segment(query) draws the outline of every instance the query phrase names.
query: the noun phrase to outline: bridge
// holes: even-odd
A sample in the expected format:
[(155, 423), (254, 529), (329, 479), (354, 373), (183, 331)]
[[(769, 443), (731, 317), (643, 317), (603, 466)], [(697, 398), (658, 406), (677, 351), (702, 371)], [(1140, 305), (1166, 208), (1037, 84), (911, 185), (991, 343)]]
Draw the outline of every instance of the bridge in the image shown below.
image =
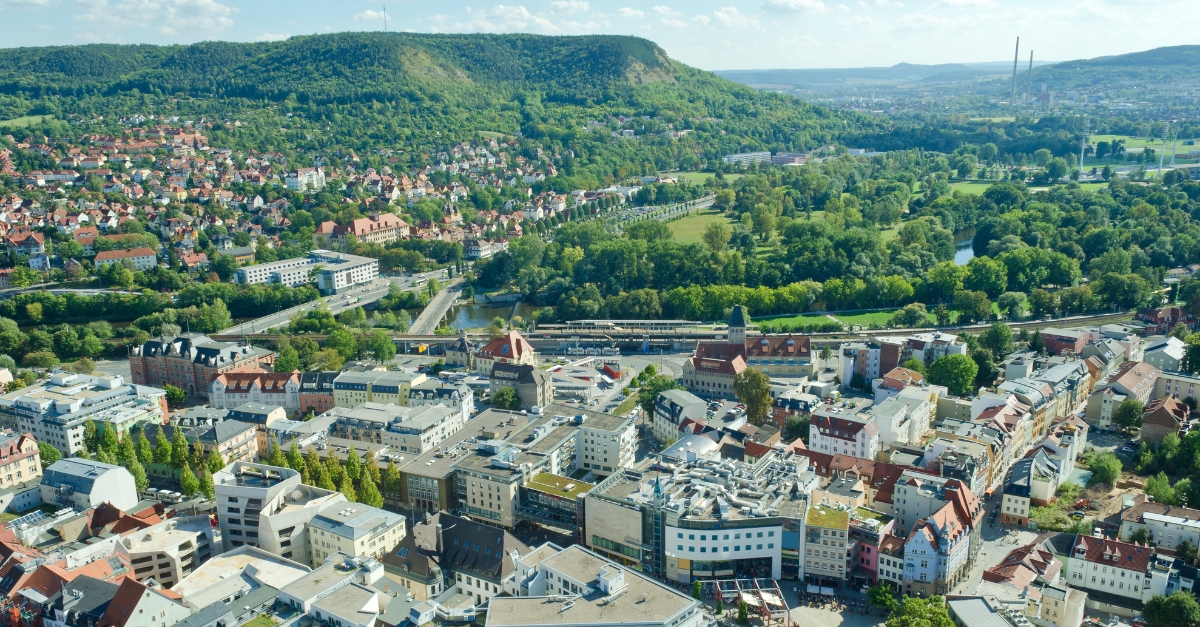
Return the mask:
[(410, 327), (408, 335), (428, 335), (434, 332), (448, 312), (451, 305), (457, 301), (457, 296), (461, 291), (461, 284), (463, 280), (461, 277), (454, 279), (433, 297), (427, 304)]

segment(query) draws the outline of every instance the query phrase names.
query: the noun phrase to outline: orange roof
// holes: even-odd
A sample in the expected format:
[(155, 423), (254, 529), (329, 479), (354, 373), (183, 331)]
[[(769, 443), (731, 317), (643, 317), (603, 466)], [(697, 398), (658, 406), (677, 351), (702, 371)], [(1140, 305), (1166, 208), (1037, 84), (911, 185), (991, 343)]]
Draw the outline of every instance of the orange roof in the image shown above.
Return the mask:
[(101, 261), (151, 256), (155, 256), (155, 254), (151, 249), (142, 247), (129, 250), (116, 250), (104, 251), (97, 254), (96, 261)]

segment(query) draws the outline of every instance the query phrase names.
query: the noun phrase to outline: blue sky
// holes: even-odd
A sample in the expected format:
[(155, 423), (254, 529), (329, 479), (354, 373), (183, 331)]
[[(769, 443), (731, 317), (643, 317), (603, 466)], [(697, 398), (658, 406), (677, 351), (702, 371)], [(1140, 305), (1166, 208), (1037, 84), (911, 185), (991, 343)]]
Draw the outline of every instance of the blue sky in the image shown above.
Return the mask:
[(707, 70), (734, 69), (886, 66), (900, 62), (923, 63), (998, 61), (1011, 58), (1014, 38), (1021, 35), (1023, 60), (1032, 46), (1038, 60), (1065, 60), (1142, 50), (1160, 46), (1200, 43), (1200, 0), (531, 0), (477, 1), (465, 0), (245, 0), (0, 0), (1, 47), (101, 42), (170, 44), (217, 39), (243, 41), (282, 39), (296, 35), (353, 30), (383, 30), (383, 4), (387, 6), (389, 29), (423, 32), (525, 32), (543, 34), (630, 34), (657, 41), (673, 58)]

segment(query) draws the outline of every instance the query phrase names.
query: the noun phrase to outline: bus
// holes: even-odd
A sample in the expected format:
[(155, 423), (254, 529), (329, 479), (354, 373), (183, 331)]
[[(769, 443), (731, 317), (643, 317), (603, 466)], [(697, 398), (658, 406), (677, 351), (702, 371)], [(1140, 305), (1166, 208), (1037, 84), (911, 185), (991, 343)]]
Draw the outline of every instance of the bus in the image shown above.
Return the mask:
[(419, 287), (424, 286), (428, 284), (428, 280), (424, 278), (420, 278), (415, 280), (414, 279), (413, 285), (417, 287)]

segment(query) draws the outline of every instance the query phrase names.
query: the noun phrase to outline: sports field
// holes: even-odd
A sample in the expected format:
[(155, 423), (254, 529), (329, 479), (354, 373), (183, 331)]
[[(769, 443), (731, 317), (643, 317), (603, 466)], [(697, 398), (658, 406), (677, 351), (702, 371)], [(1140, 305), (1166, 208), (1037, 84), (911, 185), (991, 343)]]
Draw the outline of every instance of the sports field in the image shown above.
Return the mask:
[(36, 115), (38, 116), (25, 116), (9, 120), (0, 121), (0, 127), (13, 128), (19, 128), (28, 126), (39, 123), (47, 116)]

